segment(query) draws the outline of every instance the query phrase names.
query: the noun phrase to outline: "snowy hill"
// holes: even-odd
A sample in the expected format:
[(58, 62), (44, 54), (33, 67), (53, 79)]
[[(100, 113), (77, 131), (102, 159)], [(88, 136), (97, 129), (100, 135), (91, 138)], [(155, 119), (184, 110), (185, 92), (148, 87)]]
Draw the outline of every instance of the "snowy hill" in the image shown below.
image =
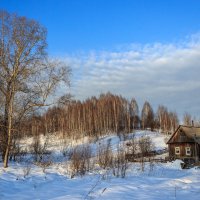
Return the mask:
[[(14, 162), (10, 163), (10, 167), (6, 169), (2, 168), (2, 163), (0, 170), (0, 199), (12, 199), (55, 199), (59, 200), (96, 199), (100, 200), (101, 199), (121, 199), (125, 200), (134, 199), (142, 199), (155, 200), (160, 199), (164, 200), (173, 199), (186, 199), (190, 198), (194, 200), (200, 199), (200, 169), (196, 168), (182, 170), (180, 166), (180, 161), (161, 163), (154, 162), (150, 163), (143, 163), (145, 169), (141, 170), (141, 163), (128, 163), (128, 167), (126, 173), (126, 178), (114, 177), (112, 169), (103, 169), (98, 167), (82, 176), (76, 176), (72, 178), (69, 176), (68, 169), (69, 166), (66, 158), (53, 163), (45, 168), (40, 166), (24, 162), (18, 163)], [(76, 146), (86, 144), (90, 146), (94, 157), (98, 144), (110, 141), (111, 147), (114, 152), (117, 151), (117, 145), (125, 143), (132, 137), (133, 133), (132, 133), (122, 140), (117, 135), (111, 135), (103, 137), (96, 141), (89, 141), (86, 137), (81, 141), (72, 142), (72, 146)], [(137, 139), (143, 136), (149, 136), (154, 144), (156, 150), (161, 150), (166, 148), (165, 140), (165, 136), (155, 132), (145, 131), (138, 131), (133, 135)], [(54, 158), (62, 156), (63, 147), (56, 145), (62, 143), (59, 141), (52, 137), (49, 148), (53, 153)], [(27, 142), (28, 145), (31, 144), (31, 137)], [(21, 141), (24, 146), (26, 141)]]

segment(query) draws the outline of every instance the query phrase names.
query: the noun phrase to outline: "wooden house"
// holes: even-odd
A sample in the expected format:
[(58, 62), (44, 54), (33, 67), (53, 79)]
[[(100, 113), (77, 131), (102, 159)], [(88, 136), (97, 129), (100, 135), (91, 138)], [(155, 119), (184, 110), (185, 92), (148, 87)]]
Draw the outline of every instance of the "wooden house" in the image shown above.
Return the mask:
[(198, 162), (200, 159), (200, 127), (188, 126), (179, 125), (179, 126), (177, 129), (167, 142), (169, 150), (169, 158), (172, 159), (181, 159), (185, 161), (187, 161)]

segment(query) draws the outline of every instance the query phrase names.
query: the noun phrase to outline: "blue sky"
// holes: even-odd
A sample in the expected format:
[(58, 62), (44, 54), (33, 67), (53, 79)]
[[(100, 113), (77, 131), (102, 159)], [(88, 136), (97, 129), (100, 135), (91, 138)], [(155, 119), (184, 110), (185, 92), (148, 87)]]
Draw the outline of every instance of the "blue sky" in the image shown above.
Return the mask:
[(200, 0), (0, 0), (0, 8), (8, 11), (17, 13), (37, 20), (47, 28), (48, 32), (48, 51), (50, 56), (59, 57), (71, 67), (73, 71), (71, 92), (77, 98), (84, 99), (92, 95), (97, 95), (102, 92), (110, 91), (114, 93), (121, 94), (129, 99), (135, 97), (138, 101), (141, 107), (145, 100), (150, 101), (155, 109), (160, 104), (166, 105), (170, 110), (175, 111), (176, 110), (181, 117), (186, 111), (200, 119), (200, 80), (199, 76), (200, 72)]
[(41, 22), (48, 30), (49, 53), (53, 55), (57, 55), (76, 52), (79, 51), (102, 50), (114, 49), (123, 44), (136, 43), (142, 44), (156, 42), (172, 42), (181, 39), (186, 36), (194, 33), (200, 30), (200, 25), (199, 21), (200, 17), (200, 0), (0, 0), (0, 7), (9, 11), (18, 13), (20, 15), (24, 15), (28, 17), (33, 18)]

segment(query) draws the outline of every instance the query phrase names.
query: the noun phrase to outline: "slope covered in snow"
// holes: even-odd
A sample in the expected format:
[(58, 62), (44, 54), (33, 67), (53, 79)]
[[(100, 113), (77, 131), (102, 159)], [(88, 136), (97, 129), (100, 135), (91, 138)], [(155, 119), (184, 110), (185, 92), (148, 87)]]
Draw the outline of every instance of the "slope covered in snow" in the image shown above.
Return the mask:
[[(73, 200), (94, 199), (102, 200), (123, 199), (123, 200), (138, 199), (158, 200), (179, 199), (183, 200), (189, 198), (195, 200), (200, 199), (200, 169), (196, 168), (182, 170), (180, 166), (180, 161), (174, 161), (176, 162), (160, 163), (144, 163), (144, 170), (142, 170), (141, 163), (128, 163), (128, 169), (126, 173), (126, 177), (122, 178), (113, 176), (112, 169), (108, 170), (105, 170), (97, 168), (83, 176), (76, 176), (72, 179), (68, 173), (68, 168), (67, 161), (57, 162), (46, 168), (44, 168), (32, 164), (28, 165), (26, 162), (22, 163), (10, 163), (10, 168), (4, 169), (0, 163), (0, 200), (33, 199)], [(137, 131), (135, 134), (135, 138), (139, 138), (145, 135), (151, 137), (156, 149), (159, 150), (166, 148), (165, 140), (165, 136), (155, 132)], [(119, 142), (125, 142), (115, 135), (109, 135), (89, 144), (94, 151), (98, 143), (109, 141), (111, 142), (112, 149), (115, 150)], [(49, 149), (59, 152), (55, 145), (56, 140)], [(79, 141), (76, 145), (83, 145)], [(89, 143), (86, 139), (83, 143)], [(132, 133), (128, 135), (131, 137)]]
[(151, 170), (149, 165), (146, 164), (144, 172), (140, 171), (140, 167), (136, 164), (130, 164), (126, 178), (117, 178), (112, 176), (111, 172), (105, 172), (101, 171), (81, 177), (69, 178), (64, 172), (65, 170), (64, 165), (55, 165), (47, 169), (45, 173), (43, 173), (41, 168), (37, 167), (32, 168), (29, 175), (24, 179), (23, 174), (24, 166), (14, 164), (9, 168), (5, 170), (1, 168), (0, 173), (0, 187), (1, 199), (57, 199), (61, 200), (84, 199), (121, 199), (125, 200), (134, 199), (142, 199), (155, 200), (160, 199), (164, 200), (173, 199), (189, 199), (198, 200), (200, 197), (200, 170), (196, 169), (184, 170), (180, 169), (180, 163), (174, 162), (176, 163), (156, 164)]

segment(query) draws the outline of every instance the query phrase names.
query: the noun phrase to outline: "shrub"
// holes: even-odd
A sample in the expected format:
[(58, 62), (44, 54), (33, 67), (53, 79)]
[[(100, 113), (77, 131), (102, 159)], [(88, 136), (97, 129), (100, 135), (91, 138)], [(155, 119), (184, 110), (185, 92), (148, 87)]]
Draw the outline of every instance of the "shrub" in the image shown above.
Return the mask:
[(72, 176), (76, 175), (78, 174), (83, 175), (88, 171), (90, 170), (90, 159), (92, 155), (92, 153), (91, 149), (89, 145), (85, 145), (87, 146), (79, 146), (75, 148), (74, 149), (72, 153), (70, 167), (72, 172)]
[(102, 143), (99, 144), (98, 151), (97, 159), (98, 159), (97, 161), (100, 167), (102, 167), (104, 169), (108, 167), (112, 167), (113, 163), (113, 153), (111, 147), (111, 140), (108, 140), (106, 144), (104, 143), (100, 144)]

